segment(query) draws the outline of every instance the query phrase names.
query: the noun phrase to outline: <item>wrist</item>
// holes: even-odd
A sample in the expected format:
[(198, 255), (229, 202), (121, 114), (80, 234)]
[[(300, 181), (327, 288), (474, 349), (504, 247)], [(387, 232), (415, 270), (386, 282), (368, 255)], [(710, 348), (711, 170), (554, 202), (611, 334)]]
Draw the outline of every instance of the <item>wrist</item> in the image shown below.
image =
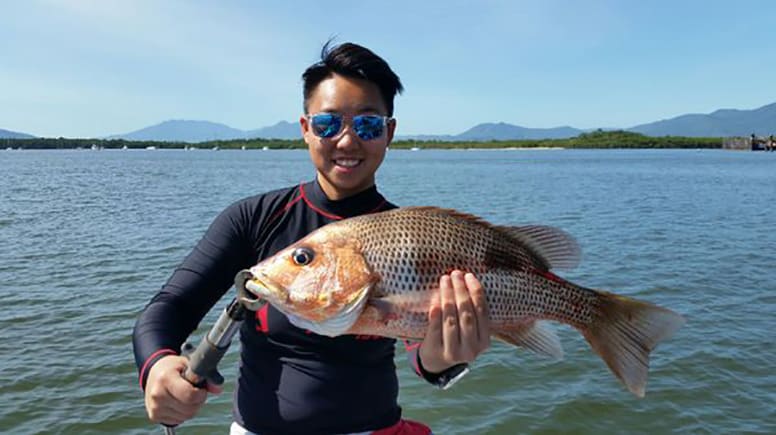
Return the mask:
[(433, 385), (443, 389), (448, 389), (469, 372), (469, 365), (466, 363), (461, 363), (445, 368), (438, 372), (432, 372), (427, 370), (424, 366), (421, 357), (420, 352), (417, 352), (417, 366), (420, 376)]
[(178, 353), (171, 349), (160, 349), (147, 358), (139, 372), (139, 383), (142, 390), (145, 390), (149, 375), (158, 362), (164, 358), (170, 356), (174, 356)]

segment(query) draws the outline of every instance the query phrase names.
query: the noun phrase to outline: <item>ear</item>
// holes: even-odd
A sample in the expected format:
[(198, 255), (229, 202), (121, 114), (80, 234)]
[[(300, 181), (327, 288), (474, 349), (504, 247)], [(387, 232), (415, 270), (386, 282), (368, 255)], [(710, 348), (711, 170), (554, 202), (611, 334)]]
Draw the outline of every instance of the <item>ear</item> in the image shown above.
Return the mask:
[(308, 119), (303, 115), (299, 117), (300, 129), (303, 139), (309, 147), (311, 145), (310, 138), (311, 133)]
[(389, 147), (394, 137), (394, 135), (396, 127), (396, 123), (397, 123), (395, 118), (392, 118), (387, 124), (387, 129), (386, 133), (387, 137), (386, 148)]

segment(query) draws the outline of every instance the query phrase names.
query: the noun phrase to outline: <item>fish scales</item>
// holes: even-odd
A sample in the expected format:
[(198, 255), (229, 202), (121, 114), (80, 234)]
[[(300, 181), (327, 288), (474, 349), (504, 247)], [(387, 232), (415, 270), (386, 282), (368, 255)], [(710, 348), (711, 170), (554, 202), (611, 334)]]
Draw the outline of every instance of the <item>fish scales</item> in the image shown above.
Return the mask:
[(543, 318), (562, 321), (580, 327), (591, 321), (591, 311), (588, 306), (594, 298), (587, 290), (568, 284), (559, 284), (544, 277), (527, 271), (544, 266), (522, 246), (511, 241), (495, 228), (469, 222), (464, 215), (429, 214), (418, 209), (419, 219), (409, 214), (397, 217), (386, 214), (379, 215), (354, 225), (353, 232), (362, 242), (367, 262), (381, 278), (375, 288), (375, 293), (393, 296), (397, 302), (385, 327), (406, 338), (422, 338), (428, 325), (427, 313), (431, 295), (438, 287), (438, 277), (455, 269), (473, 272), (487, 290), (486, 296), (490, 310), (491, 321), (494, 328), (511, 328), (519, 318), (528, 321)]

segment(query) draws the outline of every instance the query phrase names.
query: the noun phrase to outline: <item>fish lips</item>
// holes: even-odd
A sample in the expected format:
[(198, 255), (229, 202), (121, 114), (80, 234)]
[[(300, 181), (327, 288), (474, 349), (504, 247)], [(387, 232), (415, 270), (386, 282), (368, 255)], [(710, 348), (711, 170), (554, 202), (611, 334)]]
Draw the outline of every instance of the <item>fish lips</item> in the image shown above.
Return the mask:
[(235, 286), (240, 296), (244, 303), (251, 301), (254, 303), (258, 302), (257, 300), (273, 301), (278, 299), (284, 292), (267, 277), (263, 275), (258, 276), (248, 269), (238, 272), (235, 278)]

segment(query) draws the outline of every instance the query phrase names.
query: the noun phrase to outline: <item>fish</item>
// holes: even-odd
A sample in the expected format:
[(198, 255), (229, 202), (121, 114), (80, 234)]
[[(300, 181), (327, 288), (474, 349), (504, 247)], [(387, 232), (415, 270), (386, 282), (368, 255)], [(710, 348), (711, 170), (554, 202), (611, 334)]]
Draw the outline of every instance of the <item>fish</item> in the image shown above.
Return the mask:
[(558, 359), (563, 357), (562, 345), (551, 323), (558, 322), (577, 329), (625, 387), (639, 398), (645, 394), (650, 353), (659, 342), (672, 336), (685, 322), (684, 317), (666, 308), (606, 291), (583, 287), (558, 276), (553, 270), (570, 270), (580, 263), (581, 250), (574, 238), (561, 229), (544, 225), (505, 226), (492, 224), (477, 216), (455, 210), (428, 206), (413, 206), (349, 218), (325, 225), (248, 269), (240, 271), (235, 278), (235, 285), (245, 303), (268, 302), (286, 315), (292, 324), (318, 334), (332, 337), (351, 334), (422, 340), (427, 330), (430, 300), (439, 291), (439, 277), (454, 270), (473, 273), (483, 285), (489, 309), (491, 337)]

